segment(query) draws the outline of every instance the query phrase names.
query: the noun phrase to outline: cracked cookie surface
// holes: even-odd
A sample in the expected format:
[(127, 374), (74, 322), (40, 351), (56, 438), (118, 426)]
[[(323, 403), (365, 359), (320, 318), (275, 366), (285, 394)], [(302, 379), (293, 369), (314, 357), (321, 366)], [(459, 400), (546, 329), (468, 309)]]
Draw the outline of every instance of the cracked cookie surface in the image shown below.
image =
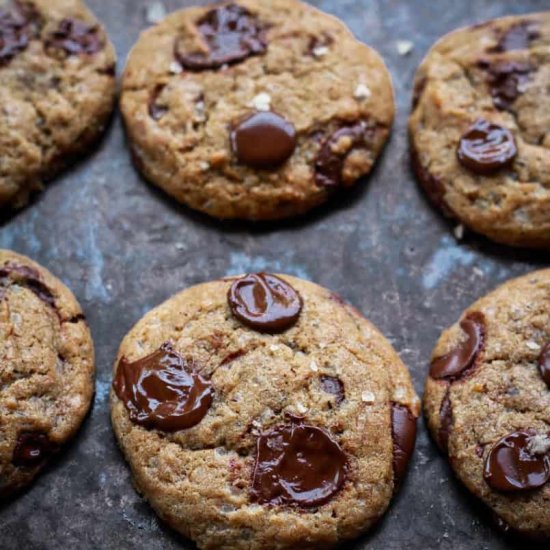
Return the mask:
[[(323, 287), (291, 277), (259, 274), (201, 284), (173, 297), (140, 320), (122, 342), (114, 369), (115, 388), (111, 393), (112, 420), (117, 439), (131, 467), (135, 484), (163, 520), (204, 549), (250, 549), (331, 548), (368, 530), (386, 510), (412, 453), (419, 402), (411, 383), (409, 373), (387, 340), (361, 315)], [(191, 378), (201, 379), (199, 392)], [(163, 360), (152, 363), (160, 351)], [(300, 461), (309, 463), (300, 471)], [(180, 422), (188, 428), (177, 430)]]
[(27, 203), (32, 192), (38, 190), (62, 168), (78, 155), (85, 152), (101, 134), (113, 107), (115, 92), (115, 53), (103, 29), (80, 0), (0, 0), (0, 128), (0, 207), (21, 207)]
[(469, 490), (492, 509), (503, 525), (536, 538), (550, 540), (550, 511), (547, 503), (550, 498), (550, 381), (545, 368), (550, 367), (547, 352), (550, 339), (550, 270), (542, 270), (508, 282), (470, 306), (461, 317), (461, 321), (443, 333), (434, 351), (424, 398), (425, 411), (431, 433), (443, 451), (448, 454), (452, 468)]
[(0, 251), (0, 498), (6, 497), (29, 484), (49, 460), (78, 429), (89, 408), (93, 394), (94, 354), (91, 336), (79, 305), (71, 292), (49, 272), (28, 258), (7, 250)]
[(432, 202), (448, 216), (490, 239), (509, 245), (550, 249), (550, 97), (547, 90), (550, 85), (550, 11), (522, 16), (506, 17), (452, 32), (436, 43), (420, 66), (415, 78), (413, 106), (409, 127), (413, 164), (418, 178)]
[(192, 8), (173, 13), (158, 25), (144, 32), (130, 55), (123, 79), (121, 105), (136, 165), (148, 179), (184, 204), (215, 217), (260, 220), (278, 219), (300, 214), (328, 200), (335, 191), (352, 185), (371, 170), (388, 136), (394, 115), (394, 102), (390, 76), (381, 59), (371, 48), (357, 41), (340, 21), (296, 0), (274, 0), (269, 2), (241, 1), (213, 6)]

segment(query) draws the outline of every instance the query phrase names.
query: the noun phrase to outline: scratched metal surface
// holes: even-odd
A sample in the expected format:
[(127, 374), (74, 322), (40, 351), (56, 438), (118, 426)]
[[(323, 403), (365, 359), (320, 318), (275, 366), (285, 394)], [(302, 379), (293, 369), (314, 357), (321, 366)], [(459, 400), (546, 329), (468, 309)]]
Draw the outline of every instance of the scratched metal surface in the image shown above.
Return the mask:
[[(318, 0), (312, 3), (345, 19), (358, 37), (377, 48), (385, 57), (393, 76), (399, 108), (391, 141), (374, 175), (350, 196), (299, 221), (273, 226), (256, 227), (214, 222), (177, 205), (143, 181), (132, 168), (118, 115), (97, 151), (59, 179), (27, 209), (0, 224), (0, 246), (27, 254), (52, 270), (74, 290), (85, 310), (93, 332), (97, 355), (97, 385), (93, 410), (75, 440), (28, 492), (0, 509), (0, 547), (4, 549), (116, 549), (137, 548), (158, 549), (195, 548), (159, 523), (151, 509), (133, 490), (128, 470), (112, 435), (108, 413), (108, 395), (112, 362), (121, 338), (144, 313), (177, 291), (195, 283), (250, 270), (280, 271), (311, 279), (343, 295), (366, 314), (392, 340), (413, 373), (417, 392), (421, 392), (429, 354), (441, 330), (455, 321), (463, 309), (500, 282), (550, 263), (548, 255), (513, 251), (470, 236), (460, 243), (454, 240), (450, 228), (426, 202), (409, 171), (406, 124), (413, 72), (425, 52), (437, 37), (453, 28), (499, 15), (549, 9), (550, 0), (457, 1), (453, 0)], [(455, 480), (421, 424), (415, 457), (406, 483), (377, 530), (348, 548), (399, 549), (506, 549), (515, 547), (494, 530), (488, 516)], [(106, 24), (119, 54), (119, 71), (140, 30), (146, 26), (146, 7), (154, 0), (89, 0), (90, 5)], [(396, 49), (396, 39), (412, 39), (415, 48), (409, 56), (400, 56)], [(193, 3), (179, 0), (163, 0), (168, 10)]]

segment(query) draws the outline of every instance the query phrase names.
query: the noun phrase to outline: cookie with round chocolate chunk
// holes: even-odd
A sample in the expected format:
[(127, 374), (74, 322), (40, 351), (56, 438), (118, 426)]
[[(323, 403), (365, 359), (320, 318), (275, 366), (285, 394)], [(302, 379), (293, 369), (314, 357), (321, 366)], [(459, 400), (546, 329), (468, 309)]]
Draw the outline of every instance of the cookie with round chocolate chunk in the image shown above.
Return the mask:
[(409, 129), (413, 166), (418, 179), (432, 202), (448, 216), (475, 232), (501, 243), (515, 246), (550, 249), (550, 97), (548, 90), (550, 83), (550, 11), (540, 13), (502, 18), (452, 32), (437, 42), (422, 63), (416, 74), (412, 112), (409, 121)]
[(81, 309), (70, 290), (49, 272), (28, 258), (7, 250), (0, 251), (0, 499), (6, 498), (29, 484), (48, 462), (77, 431), (90, 406), (94, 384), (94, 354), (92, 340)]
[(380, 57), (370, 48), (356, 40), (342, 22), (298, 0), (275, 0), (268, 2), (238, 0), (202, 7), (179, 10), (143, 33), (129, 56), (122, 84), (121, 106), (135, 163), (146, 178), (187, 206), (218, 218), (273, 220), (299, 215), (330, 199), (335, 192), (349, 187), (370, 172), (387, 139), (394, 116), (394, 102), (390, 76)]
[(550, 270), (542, 270), (507, 282), (469, 307), (458, 322), (443, 333), (434, 351), (424, 396), (425, 413), (431, 433), (442, 450), (448, 455), (451, 466), (461, 481), (495, 513), (501, 525), (534, 538), (550, 541), (550, 409)]
[(0, 0), (0, 146), (0, 208), (17, 208), (26, 205), (31, 193), (42, 188), (44, 183), (81, 153), (85, 153), (102, 133), (114, 105), (115, 89), (115, 53), (102, 27), (80, 0)]
[(362, 315), (324, 288), (289, 276), (257, 273), (201, 284), (187, 289), (145, 315), (123, 340), (114, 367), (111, 411), (114, 430), (133, 474), (134, 483), (165, 522), (204, 549), (331, 548), (368, 530), (387, 508), (404, 475), (414, 448), (419, 403), (407, 370), (388, 341)]

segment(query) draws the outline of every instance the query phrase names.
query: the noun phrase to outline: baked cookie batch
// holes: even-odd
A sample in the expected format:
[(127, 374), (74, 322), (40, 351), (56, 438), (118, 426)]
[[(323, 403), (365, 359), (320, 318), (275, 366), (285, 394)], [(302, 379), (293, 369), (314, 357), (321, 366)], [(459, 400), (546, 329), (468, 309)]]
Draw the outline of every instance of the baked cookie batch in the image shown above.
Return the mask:
[[(369, 530), (384, 513), (404, 478), (414, 448), (420, 404), (407, 369), (385, 337), (356, 310), (327, 289), (286, 275), (251, 273), (190, 287), (145, 315), (124, 338), (114, 365), (111, 398), (112, 425), (138, 489), (166, 523), (204, 548), (251, 549), (332, 548)], [(120, 102), (134, 161), (145, 177), (184, 204), (217, 218), (273, 220), (302, 214), (356, 183), (372, 169), (389, 135), (395, 112), (390, 74), (376, 51), (357, 41), (340, 21), (296, 0), (236, 1), (178, 11), (143, 33), (127, 60)], [(499, 19), (451, 33), (435, 44), (417, 71), (409, 127), (413, 167), (429, 198), (447, 215), (488, 238), (514, 246), (550, 249), (550, 12)], [(430, 432), (465, 486), (491, 508), (503, 527), (523, 535), (550, 542), (550, 270), (542, 270), (508, 282), (471, 306), (436, 344), (426, 382), (423, 408)], [(102, 27), (79, 0), (0, 1), (0, 207), (21, 208), (35, 190), (99, 138), (113, 108), (115, 93), (115, 53)], [(77, 431), (91, 405), (94, 371), (93, 343), (82, 310), (69, 290), (45, 269), (15, 252), (0, 251), (0, 498), (10, 497), (27, 485)]]

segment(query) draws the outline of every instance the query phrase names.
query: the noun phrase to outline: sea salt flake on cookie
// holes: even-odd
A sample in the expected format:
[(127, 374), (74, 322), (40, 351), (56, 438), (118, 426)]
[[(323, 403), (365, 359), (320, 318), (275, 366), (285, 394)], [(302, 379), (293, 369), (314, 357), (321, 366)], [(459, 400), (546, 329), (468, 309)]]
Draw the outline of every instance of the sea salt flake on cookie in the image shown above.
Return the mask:
[(370, 89), (367, 85), (363, 83), (359, 83), (356, 88), (354, 92), (354, 98), (358, 100), (363, 100), (367, 99), (371, 97), (372, 93)]
[(261, 92), (254, 97), (248, 106), (254, 108), (259, 111), (271, 111), (271, 103), (272, 99), (270, 95), (265, 92)]

